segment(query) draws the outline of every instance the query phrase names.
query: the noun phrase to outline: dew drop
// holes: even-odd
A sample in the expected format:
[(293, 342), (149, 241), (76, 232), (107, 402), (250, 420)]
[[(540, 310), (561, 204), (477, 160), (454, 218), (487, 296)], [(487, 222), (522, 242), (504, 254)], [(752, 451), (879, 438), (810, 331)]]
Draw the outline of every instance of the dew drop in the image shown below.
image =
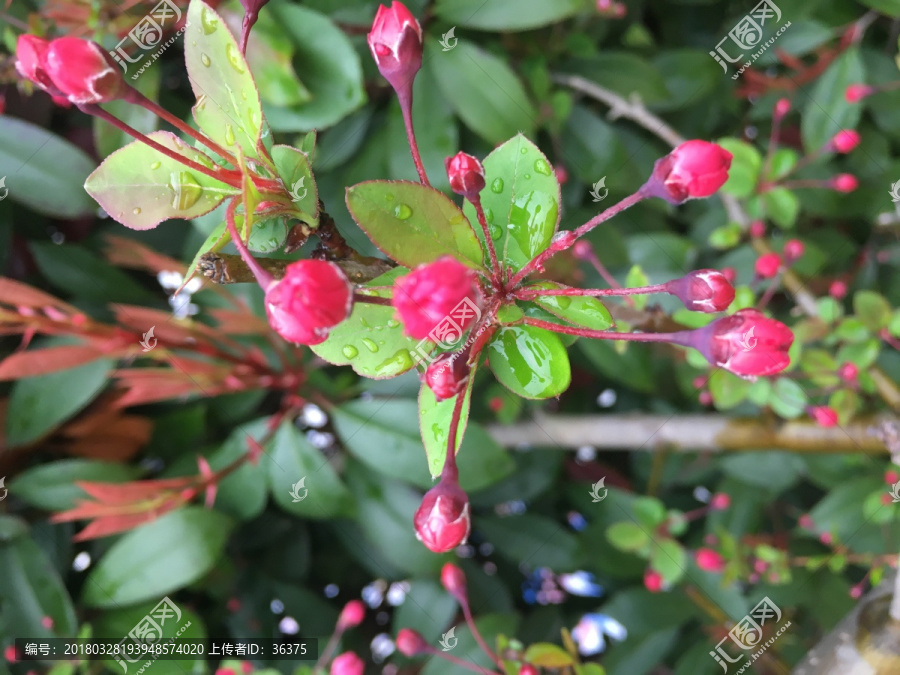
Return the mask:
[(532, 177), (533, 176), (529, 173), (525, 173), (524, 175), (524, 179), (526, 180), (530, 180)]
[(487, 209), (484, 209), (485, 218), (488, 224), (492, 224), (494, 220), (494, 216), (493, 211), (489, 208), (485, 208)]
[(504, 188), (504, 182), (502, 178), (496, 178), (491, 184), (491, 189), (493, 192), (498, 194), (502, 192)]
[(372, 340), (368, 338), (363, 338), (362, 342), (371, 353), (378, 353), (379, 349), (378, 345)]
[(393, 201), (395, 198), (393, 194), (391, 193), (386, 193), (385, 196), (386, 201)]
[(226, 144), (230, 146), (234, 145), (236, 140), (233, 128), (231, 124), (226, 124), (225, 137)]
[(201, 24), (204, 34), (210, 35), (216, 31), (218, 26), (218, 19), (213, 11), (204, 7), (201, 11)]
[(241, 96), (244, 101), (248, 100), (248, 96), (245, 90), (241, 90), (240, 95), (241, 93)]
[(158, 161), (151, 163), (150, 168), (153, 170), (159, 169), (161, 165), (161, 162)]
[(371, 326), (365, 318), (360, 318), (360, 323), (363, 328), (368, 328)]
[(491, 238), (495, 240), (500, 238), (503, 233), (503, 229), (501, 226), (494, 224), (489, 225), (489, 230)]
[(571, 304), (571, 298), (564, 296), (557, 296), (557, 304), (560, 309), (567, 309)]
[(141, 208), (137, 207), (135, 207), (132, 212), (135, 215), (140, 215), (142, 211)]
[(397, 320), (391, 319), (389, 320), (388, 320), (386, 324), (388, 328), (395, 328), (399, 326), (400, 324)]
[(535, 161), (534, 166), (534, 170), (538, 173), (547, 176), (551, 175), (552, 170), (548, 162), (542, 158)]
[(528, 150), (527, 146), (523, 146), (520, 150), (520, 153), (524, 155), (525, 154), (527, 154)]
[(172, 172), (170, 178), (169, 186), (173, 192), (173, 196), (172, 207), (178, 210), (186, 210), (195, 204), (199, 199), (203, 192), (202, 188), (191, 173), (184, 171), (180, 172)]
[(206, 67), (210, 67), (211, 63), (211, 61), (208, 55), (202, 52), (201, 56), (201, 60), (202, 64)]
[(394, 212), (395, 216), (400, 220), (406, 220), (410, 218), (412, 214), (412, 210), (407, 204), (400, 203), (395, 207)]
[(388, 376), (401, 373), (413, 367), (413, 362), (409, 351), (405, 349), (401, 349), (390, 357), (376, 366), (376, 370), (379, 375), (384, 375)]
[(226, 56), (230, 65), (239, 73), (243, 74), (246, 70), (243, 60), (235, 44), (231, 42), (229, 42), (226, 47)]
[(358, 354), (358, 350), (355, 346), (351, 345), (346, 345), (342, 348), (342, 352), (345, 358), (350, 359), (354, 359)]

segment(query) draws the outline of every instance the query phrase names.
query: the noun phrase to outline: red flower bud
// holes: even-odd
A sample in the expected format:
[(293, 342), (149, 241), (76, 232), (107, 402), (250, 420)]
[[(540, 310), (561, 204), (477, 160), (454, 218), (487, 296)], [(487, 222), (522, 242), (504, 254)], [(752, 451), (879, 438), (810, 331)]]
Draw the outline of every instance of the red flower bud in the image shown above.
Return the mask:
[(408, 657), (412, 657), (425, 651), (427, 647), (427, 643), (421, 634), (412, 629), (404, 628), (399, 631), (395, 643), (399, 651), (404, 655)]
[(366, 40), (380, 72), (397, 92), (409, 93), (415, 75), (422, 65), (423, 36), (421, 26), (412, 13), (401, 2), (393, 1), (390, 8), (380, 5), (375, 17), (371, 31)]
[(315, 345), (327, 339), (329, 330), (348, 317), (352, 309), (353, 297), (351, 286), (343, 272), (335, 263), (319, 260), (300, 260), (287, 265), (284, 278), (275, 282), (266, 290), (265, 303), (269, 323), (276, 332), (287, 341), (298, 344)]
[(887, 470), (884, 475), (884, 479), (886, 483), (892, 485), (900, 481), (900, 474), (895, 470)]
[(837, 191), (844, 193), (848, 193), (853, 191), (858, 187), (859, 181), (854, 175), (847, 173), (840, 174), (831, 179), (829, 186)]
[(73, 37), (63, 37), (52, 41), (47, 48), (42, 61), (43, 68), (55, 87), (74, 104), (96, 104), (121, 99), (129, 88), (117, 66), (113, 64), (107, 53), (95, 42)]
[(666, 284), (667, 291), (680, 299), (687, 309), (694, 311), (707, 312), (720, 312), (728, 308), (735, 296), (735, 290), (722, 273), (716, 270), (705, 269), (693, 271), (679, 279), (671, 281)]
[(805, 251), (805, 247), (802, 241), (795, 239), (790, 239), (785, 243), (783, 251), (785, 261), (790, 264), (802, 257)]
[(794, 339), (792, 331), (781, 322), (768, 318), (756, 309), (748, 308), (717, 320), (703, 328), (693, 331), (693, 346), (699, 350), (711, 364), (722, 367), (737, 375), (750, 378), (775, 374), (787, 367), (790, 362), (788, 351)]
[(352, 600), (346, 604), (342, 610), (337, 623), (338, 630), (344, 630), (358, 626), (363, 620), (365, 616), (365, 605), (359, 600)]
[(522, 664), (518, 672), (518, 675), (539, 675), (539, 670), (534, 666), (530, 664)]
[(441, 583), (450, 594), (454, 596), (461, 605), (467, 603), (466, 579), (463, 571), (457, 566), (452, 563), (446, 563), (443, 567), (441, 573)]
[(849, 103), (856, 103), (874, 93), (874, 88), (868, 85), (858, 84), (849, 84), (845, 90), (845, 100)]
[(838, 422), (838, 416), (835, 410), (827, 406), (813, 406), (808, 409), (808, 411), (813, 420), (820, 426), (824, 428), (828, 428), (836, 426)]
[(832, 282), (829, 288), (829, 295), (835, 299), (839, 300), (844, 298), (846, 295), (848, 290), (847, 285), (844, 281), (837, 280)]
[(725, 567), (725, 560), (719, 553), (711, 549), (702, 548), (695, 551), (695, 560), (699, 568), (705, 571), (712, 572), (722, 572)]
[(365, 668), (365, 663), (357, 654), (351, 651), (347, 651), (336, 657), (331, 664), (330, 675), (363, 675)]
[(850, 130), (842, 130), (835, 134), (828, 145), (829, 149), (842, 153), (848, 153), (858, 146), (860, 142), (860, 135), (856, 131)]
[(569, 173), (565, 166), (561, 164), (557, 164), (553, 170), (558, 182), (562, 185), (567, 184), (569, 177)]
[(737, 274), (736, 270), (732, 267), (725, 267), (720, 271), (726, 280), (733, 285), (735, 283)]
[(463, 196), (470, 201), (474, 201), (485, 186), (484, 168), (481, 162), (473, 156), (459, 151), (455, 156), (445, 158), (445, 164), (451, 188), (456, 193)]
[(444, 553), (465, 542), (469, 534), (471, 526), (468, 497), (455, 481), (442, 481), (424, 495), (422, 502), (414, 517), (414, 524), (417, 536), (427, 548), (436, 553)]
[(710, 508), (715, 511), (725, 510), (729, 508), (731, 501), (730, 496), (725, 493), (716, 493), (711, 497), (709, 504)]
[(840, 378), (849, 384), (853, 384), (856, 382), (859, 372), (858, 366), (851, 362), (846, 362), (839, 367), (838, 372)]
[(718, 145), (701, 140), (690, 140), (680, 145), (667, 155), (656, 162), (651, 176), (642, 189), (648, 195), (662, 198), (674, 204), (679, 204), (688, 199), (707, 197), (716, 192), (727, 180), (733, 154)]
[(785, 117), (791, 108), (791, 103), (789, 99), (783, 98), (777, 101), (774, 107), (773, 114), (773, 118), (779, 121)]
[(704, 390), (699, 393), (698, 397), (698, 401), (701, 405), (705, 406), (709, 406), (713, 404), (713, 398), (711, 392)]
[(775, 253), (768, 253), (759, 257), (755, 264), (755, 270), (757, 275), (762, 278), (771, 278), (777, 275), (782, 263), (781, 257)]
[(21, 76), (31, 81), (44, 90), (58, 95), (61, 93), (53, 84), (46, 72), (44, 66), (45, 55), (50, 43), (46, 40), (30, 34), (22, 34), (17, 38), (16, 55), (16, 68)]
[(594, 257), (594, 253), (592, 245), (587, 240), (579, 240), (574, 245), (572, 250), (574, 257), (580, 260), (589, 261)]
[(661, 591), (663, 587), (663, 580), (661, 575), (654, 570), (648, 567), (645, 572), (643, 581), (647, 590), (653, 593), (656, 593)]
[(424, 381), (434, 394), (437, 401), (452, 398), (464, 388), (469, 376), (470, 370), (466, 355), (457, 353), (452, 355), (448, 353), (439, 356), (429, 364), (425, 372)]
[[(475, 282), (475, 275), (473, 271), (449, 256), (444, 256), (433, 262), (419, 266), (409, 274), (397, 280), (394, 287), (393, 304), (404, 326), (404, 333), (415, 339), (427, 338), (436, 326), (455, 311), (453, 315), (455, 323), (465, 330), (475, 320), (479, 313), (478, 306), (481, 300), (480, 292)], [(460, 336), (443, 335), (442, 342), (453, 344)]]
[(801, 528), (810, 530), (814, 528), (814, 522), (809, 514), (802, 514), (798, 520), (798, 524)]
[(764, 222), (760, 220), (756, 220), (751, 223), (749, 229), (750, 236), (754, 238), (760, 238), (764, 236), (766, 231), (766, 227)]

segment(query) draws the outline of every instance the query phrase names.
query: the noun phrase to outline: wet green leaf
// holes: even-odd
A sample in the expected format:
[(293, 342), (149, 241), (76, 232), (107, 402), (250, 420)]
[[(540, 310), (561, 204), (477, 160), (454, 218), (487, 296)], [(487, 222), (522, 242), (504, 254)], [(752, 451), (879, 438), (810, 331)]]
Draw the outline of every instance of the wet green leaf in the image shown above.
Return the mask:
[(275, 145), (270, 152), (278, 175), (282, 180), (294, 203), (294, 207), (297, 211), (296, 217), (313, 226), (318, 225), (319, 203), (318, 190), (312, 171), (308, 155), (300, 150), (284, 145)]
[(474, 372), (472, 372), (462, 392), (449, 399), (437, 401), (433, 392), (426, 384), (422, 384), (418, 398), (420, 429), (430, 472), (433, 477), (439, 476), (445, 463), (449, 439), (449, 433), (453, 410), (459, 395), (464, 397), (455, 439), (455, 450), (458, 451), (465, 435), (471, 401), (471, 391), (474, 380)]
[(568, 388), (571, 377), (569, 360), (564, 346), (556, 335), (548, 331), (530, 326), (508, 326), (499, 329), (487, 347), (487, 354), (491, 368), (499, 382), (515, 393), (525, 398), (542, 399), (557, 396)]
[[(608, 309), (596, 298), (588, 296), (540, 296), (534, 298), (533, 302), (554, 315), (572, 324), (595, 330), (607, 330), (615, 326), (614, 322)], [(541, 282), (526, 287), (533, 288), (549, 289), (564, 288), (561, 284), (550, 282)]]

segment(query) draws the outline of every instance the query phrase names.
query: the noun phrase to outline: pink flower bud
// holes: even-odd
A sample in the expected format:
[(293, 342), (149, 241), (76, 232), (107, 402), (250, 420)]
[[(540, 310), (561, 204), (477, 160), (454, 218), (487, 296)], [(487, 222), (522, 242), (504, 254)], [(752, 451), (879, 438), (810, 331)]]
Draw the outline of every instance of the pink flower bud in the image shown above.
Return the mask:
[(351, 651), (347, 651), (336, 657), (331, 664), (330, 675), (363, 675), (365, 668), (365, 663), (357, 654)]
[(882, 494), (880, 500), (883, 505), (887, 505), (893, 503), (893, 498), (891, 494)]
[(465, 604), (467, 600), (466, 580), (464, 572), (457, 566), (452, 563), (446, 563), (443, 567), (441, 573), (441, 582), (444, 587), (450, 594), (454, 596), (461, 605)]
[(857, 84), (849, 84), (845, 90), (845, 100), (849, 103), (856, 103), (874, 93), (874, 88), (867, 85), (857, 83)]
[(725, 493), (715, 493), (712, 497), (709, 503), (710, 508), (715, 511), (725, 510), (729, 508), (731, 501), (730, 496)]
[(783, 251), (785, 260), (789, 265), (803, 256), (805, 249), (805, 247), (802, 241), (795, 239), (790, 239), (785, 243)]
[(655, 593), (660, 592), (663, 587), (663, 580), (661, 575), (654, 570), (648, 567), (645, 572), (643, 580), (644, 584), (648, 591)]
[(399, 631), (395, 642), (398, 650), (404, 655), (408, 657), (413, 657), (425, 651), (427, 647), (427, 643), (420, 633), (412, 629), (404, 628)]
[(122, 98), (129, 88), (117, 66), (113, 64), (106, 51), (95, 42), (73, 37), (63, 37), (52, 41), (47, 48), (43, 58), (43, 68), (55, 87), (73, 103), (81, 105), (104, 103)]
[(829, 181), (829, 186), (835, 190), (844, 193), (848, 193), (853, 191), (858, 188), (859, 180), (853, 175), (848, 173), (844, 173), (836, 176)]
[(900, 481), (900, 474), (895, 470), (889, 470), (885, 472), (884, 479), (886, 483), (892, 485)]
[(863, 592), (863, 588), (859, 585), (854, 585), (850, 590), (849, 594), (851, 598), (856, 599), (860, 598)]
[(835, 299), (840, 300), (844, 298), (847, 294), (848, 290), (847, 283), (837, 280), (830, 284), (829, 291), (829, 295)]
[(365, 605), (359, 600), (352, 600), (347, 603), (342, 610), (337, 623), (338, 630), (344, 630), (358, 626), (364, 620), (365, 614)]
[(456, 193), (463, 196), (470, 201), (474, 201), (485, 186), (485, 178), (483, 164), (473, 156), (459, 151), (454, 157), (445, 158), (445, 164), (451, 188)]
[(425, 371), (424, 380), (427, 385), (432, 391), (438, 401), (445, 400), (453, 397), (465, 388), (470, 372), (470, 368), (465, 354), (454, 353), (441, 355), (431, 362)]
[(62, 94), (53, 83), (46, 72), (44, 64), (46, 53), (50, 43), (46, 40), (30, 34), (22, 34), (17, 38), (16, 55), (16, 68), (21, 76), (31, 81), (42, 89), (58, 96)]
[(265, 305), (269, 323), (278, 334), (289, 342), (308, 345), (319, 344), (327, 339), (329, 330), (347, 318), (352, 310), (353, 295), (350, 283), (339, 266), (334, 263), (320, 260), (300, 260), (287, 265), (284, 278), (271, 284), (266, 291)]
[(773, 110), (773, 118), (780, 121), (782, 119), (787, 115), (791, 108), (791, 104), (790, 100), (786, 98), (782, 98), (777, 101)]
[(820, 542), (825, 545), (831, 545), (833, 541), (833, 535), (829, 532), (824, 532), (820, 534), (819, 539)]
[(725, 560), (719, 553), (711, 549), (701, 548), (695, 552), (695, 561), (699, 568), (705, 571), (718, 573), (723, 571), (725, 567)]
[(798, 520), (798, 524), (801, 528), (805, 529), (810, 530), (814, 528), (814, 522), (809, 514), (802, 514)]
[(436, 553), (444, 553), (465, 542), (469, 534), (471, 526), (468, 497), (455, 481), (442, 480), (424, 495), (422, 502), (414, 517), (415, 533), (428, 549)]
[(421, 26), (412, 13), (401, 2), (393, 1), (390, 8), (380, 5), (367, 40), (369, 47), (380, 72), (396, 91), (408, 94), (411, 90), (412, 82), (422, 63), (423, 37)]
[(839, 367), (838, 372), (840, 378), (849, 384), (855, 384), (858, 377), (859, 371), (858, 367), (853, 362), (846, 362)]
[(754, 238), (760, 238), (764, 236), (766, 232), (766, 227), (764, 222), (760, 220), (756, 220), (751, 223), (749, 229), (750, 236)]
[(569, 173), (565, 166), (561, 164), (557, 164), (554, 168), (554, 173), (561, 186), (567, 183), (569, 178)]
[(756, 573), (762, 574), (768, 569), (769, 563), (763, 560), (757, 559), (754, 562), (754, 569)]
[(727, 180), (732, 158), (732, 154), (720, 146), (703, 140), (691, 140), (683, 143), (667, 155), (656, 162), (651, 176), (642, 189), (648, 196), (660, 197), (674, 204), (679, 204), (689, 199), (707, 197), (716, 192)]
[(757, 275), (762, 278), (772, 278), (777, 275), (782, 263), (781, 257), (775, 253), (768, 253), (759, 257), (755, 264), (755, 270)]
[(589, 261), (593, 259), (594, 253), (592, 245), (587, 241), (582, 239), (575, 243), (572, 250), (574, 257), (580, 260)]
[(698, 401), (701, 405), (705, 406), (709, 406), (713, 404), (713, 398), (711, 392), (704, 390), (699, 393), (698, 397)]
[(742, 377), (768, 376), (782, 371), (790, 362), (788, 351), (794, 339), (793, 331), (781, 322), (768, 318), (756, 309), (746, 308), (726, 317), (720, 318), (703, 328), (692, 331), (692, 345), (706, 357), (709, 362)]
[(842, 130), (835, 134), (828, 145), (829, 149), (835, 150), (840, 153), (849, 153), (859, 145), (860, 141), (860, 135), (856, 131), (850, 130)]
[[(475, 281), (475, 275), (473, 271), (449, 256), (444, 256), (433, 262), (422, 265), (394, 283), (393, 304), (404, 327), (404, 333), (415, 339), (423, 339), (429, 336), (432, 330), (455, 310), (454, 320), (464, 331), (476, 318), (477, 307), (482, 299)], [(444, 342), (454, 343), (460, 336), (444, 336)]]
[(692, 271), (680, 279), (671, 281), (666, 284), (666, 290), (680, 299), (686, 308), (693, 311), (708, 312), (718, 312), (726, 310), (735, 298), (735, 290), (722, 273), (716, 270), (705, 269)]
[(812, 419), (820, 426), (824, 428), (828, 428), (836, 426), (838, 422), (838, 416), (835, 410), (827, 406), (812, 406), (808, 411)]
[(518, 675), (539, 675), (539, 670), (534, 666), (530, 664), (524, 664), (519, 668)]
[(729, 283), (734, 284), (736, 280), (737, 273), (734, 267), (726, 267), (721, 270), (722, 274)]

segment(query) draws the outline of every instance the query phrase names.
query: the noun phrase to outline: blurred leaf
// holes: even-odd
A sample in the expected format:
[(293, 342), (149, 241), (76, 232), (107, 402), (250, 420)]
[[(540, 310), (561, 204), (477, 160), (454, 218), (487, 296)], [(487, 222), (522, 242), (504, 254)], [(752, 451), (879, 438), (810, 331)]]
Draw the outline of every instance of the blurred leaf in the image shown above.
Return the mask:
[[(475, 618), (475, 623), (478, 630), (487, 644), (492, 645), (496, 643), (498, 635), (515, 635), (520, 619), (517, 614), (489, 614)], [(455, 633), (458, 641), (452, 652), (455, 657), (483, 668), (492, 668), (493, 662), (475, 641), (468, 626), (460, 623)], [(440, 658), (429, 658), (420, 675), (458, 675), (460, 671), (460, 666)]]
[(512, 562), (530, 567), (546, 566), (559, 573), (577, 570), (582, 560), (582, 552), (578, 540), (561, 525), (554, 521), (542, 516), (528, 514), (506, 517), (486, 517), (476, 519), (474, 527), (484, 535), (485, 539), (493, 544), (497, 553), (505, 557)]
[(719, 65), (711, 58), (706, 50), (694, 49), (670, 49), (659, 53), (653, 60), (654, 65), (664, 80), (669, 96), (653, 106), (656, 110), (672, 110), (686, 107), (709, 96), (719, 82), (722, 74)]
[(436, 643), (454, 618), (458, 610), (457, 601), (436, 581), (420, 579), (412, 581), (404, 603), (394, 611), (392, 623), (393, 635), (403, 628), (411, 628), (417, 630), (429, 644)]
[[(544, 309), (562, 319), (577, 326), (582, 326), (594, 330), (606, 330), (613, 328), (615, 324), (608, 309), (598, 299), (588, 296), (548, 296), (535, 297), (533, 302)], [(563, 287), (555, 282), (539, 282), (528, 286), (526, 288), (554, 289)]]
[(657, 498), (646, 496), (639, 496), (631, 504), (631, 510), (639, 523), (648, 529), (653, 530), (665, 521), (667, 516), (665, 505)]
[(759, 152), (755, 147), (744, 141), (732, 138), (721, 138), (716, 142), (732, 154), (733, 158), (731, 166), (728, 172), (728, 179), (720, 190), (724, 193), (739, 197), (747, 197), (754, 193), (762, 165), (762, 158)]
[(11, 117), (0, 115), (0, 137), (4, 138), (0, 149), (0, 177), (5, 177), (4, 198), (7, 189), (10, 198), (43, 215), (57, 218), (70, 219), (92, 216), (96, 210), (96, 203), (84, 192), (84, 180), (95, 168), (95, 162), (79, 148), (36, 125)]
[[(640, 265), (633, 265), (626, 276), (625, 283), (625, 287), (632, 288), (638, 288), (650, 285), (650, 280)], [(641, 310), (645, 308), (650, 299), (645, 295), (635, 295), (631, 297), (636, 309)]]
[(882, 14), (884, 14), (893, 18), (900, 18), (900, 0), (860, 0), (861, 3), (873, 9)]
[(725, 370), (717, 369), (710, 376), (708, 382), (709, 390), (716, 408), (720, 410), (728, 410), (740, 404), (747, 396), (751, 383)]
[(612, 342), (603, 340), (579, 340), (578, 345), (580, 349), (604, 376), (611, 378), (631, 389), (645, 393), (655, 391), (657, 386), (652, 365), (652, 357), (649, 350), (628, 348), (624, 353), (617, 352)]
[(854, 295), (853, 302), (854, 311), (859, 320), (871, 331), (877, 332), (886, 326), (891, 319), (892, 310), (890, 304), (879, 292), (867, 290), (861, 290)]
[(6, 425), (6, 445), (11, 448), (27, 444), (37, 440), (80, 411), (94, 399), (107, 382), (108, 374), (114, 364), (112, 360), (102, 359), (74, 368), (36, 377), (21, 379), (14, 384), (10, 396)]
[(446, 99), (466, 126), (490, 143), (498, 144), (520, 132), (529, 133), (534, 129), (537, 119), (537, 114), (517, 76), (505, 61), (467, 41), (461, 41), (449, 52), (440, 52), (439, 42), (429, 38), (426, 42), (426, 65), (431, 68)]
[(273, 439), (271, 451), (263, 458), (268, 464), (269, 487), (275, 502), (286, 512), (307, 518), (322, 519), (350, 513), (352, 505), (351, 495), (325, 456), (309, 442), (293, 424), (286, 422), (280, 426)]
[[(147, 134), (157, 129), (159, 122), (158, 115), (143, 107), (120, 99), (104, 103), (104, 109), (141, 133)], [(98, 117), (93, 117), (94, 143), (98, 155), (102, 158), (123, 147), (134, 140), (132, 136), (120, 130), (108, 122)], [(128, 83), (152, 101), (157, 101), (158, 97), (162, 69), (154, 68), (144, 72), (139, 79)]]
[(658, 572), (666, 583), (674, 584), (681, 580), (685, 573), (686, 559), (685, 549), (677, 541), (670, 539), (662, 539), (653, 543), (651, 550), (651, 567)]
[(486, 350), (490, 366), (498, 381), (514, 393), (528, 399), (543, 399), (557, 396), (568, 388), (571, 378), (569, 359), (564, 346), (556, 335), (546, 330), (529, 326), (510, 326), (500, 328), (488, 345)]
[(800, 210), (800, 204), (798, 199), (792, 191), (781, 187), (776, 187), (766, 191), (762, 196), (763, 201), (765, 205), (767, 215), (779, 226), (786, 229), (793, 228)]
[(843, 96), (848, 85), (865, 81), (865, 74), (858, 47), (852, 46), (845, 51), (834, 61), (817, 81), (804, 108), (801, 118), (801, 129), (804, 147), (809, 152), (815, 152), (825, 145), (837, 132), (846, 129), (855, 129), (860, 119), (863, 107), (857, 103), (848, 103)]
[(771, 408), (780, 416), (787, 419), (793, 419), (803, 414), (808, 402), (808, 398), (802, 387), (794, 381), (784, 377), (780, 377), (775, 382), (768, 403)]
[(393, 260), (408, 267), (431, 262), (444, 255), (449, 255), (473, 269), (481, 268), (483, 255), (480, 244), (461, 211), (448, 197), (433, 188), (417, 183), (402, 181), (367, 181), (347, 188), (347, 205), (354, 219), (380, 249)]
[(635, 552), (645, 548), (651, 541), (650, 537), (644, 529), (639, 525), (633, 522), (627, 521), (623, 521), (612, 524), (606, 531), (606, 535), (612, 545), (620, 550), (625, 551)]
[[(216, 509), (241, 520), (249, 520), (260, 515), (266, 506), (268, 495), (268, 484), (263, 457), (257, 466), (245, 461), (237, 469), (219, 481), (215, 504)], [(251, 424), (242, 424), (234, 429), (222, 445), (206, 457), (214, 471), (220, 471), (246, 453), (248, 435), (260, 439), (266, 431), (267, 418)]]
[(523, 657), (524, 661), (543, 668), (560, 669), (574, 664), (575, 663), (571, 655), (562, 648), (554, 644), (548, 643), (536, 643), (529, 646), (525, 651)]
[[(563, 129), (561, 138), (562, 156), (566, 158), (565, 166), (581, 180), (593, 184), (618, 170), (627, 159), (624, 149), (611, 124), (584, 105), (576, 104), (569, 116)], [(601, 188), (598, 194), (603, 194)]]
[(89, 607), (107, 608), (135, 604), (146, 600), (157, 599), (192, 583), (203, 576), (215, 566), (222, 552), (233, 525), (231, 520), (222, 514), (196, 506), (190, 506), (168, 513), (150, 523), (125, 534), (117, 540), (92, 568), (83, 587), (82, 601)]
[(436, 14), (447, 23), (474, 29), (503, 32), (528, 30), (559, 22), (588, 7), (585, 0), (557, 0), (551, 3), (540, 0), (494, 0), (488, 4), (481, 0), (438, 0), (435, 7)]
[(603, 53), (584, 59), (574, 60), (569, 68), (563, 67), (566, 72), (574, 72), (603, 87), (610, 89), (627, 100), (636, 94), (643, 103), (651, 107), (658, 103), (667, 102), (671, 97), (663, 76), (655, 65), (638, 55), (623, 51), (604, 50)]
[(35, 466), (18, 475), (9, 486), (10, 490), (20, 499), (32, 506), (49, 511), (62, 511), (73, 508), (79, 499), (88, 499), (88, 495), (79, 487), (75, 485), (76, 481), (119, 483), (135, 480), (141, 473), (139, 468), (116, 463), (81, 459), (71, 459), (52, 462)]
[[(520, 134), (501, 145), (485, 158), (484, 165), (487, 188), (481, 192), (482, 207), (501, 263), (505, 261), (514, 270), (518, 270), (548, 246), (557, 228), (559, 221), (560, 190), (558, 181), (546, 156), (530, 141)], [(474, 207), (467, 201), (463, 209), (480, 241), (484, 239), (483, 230), (479, 224)]]

